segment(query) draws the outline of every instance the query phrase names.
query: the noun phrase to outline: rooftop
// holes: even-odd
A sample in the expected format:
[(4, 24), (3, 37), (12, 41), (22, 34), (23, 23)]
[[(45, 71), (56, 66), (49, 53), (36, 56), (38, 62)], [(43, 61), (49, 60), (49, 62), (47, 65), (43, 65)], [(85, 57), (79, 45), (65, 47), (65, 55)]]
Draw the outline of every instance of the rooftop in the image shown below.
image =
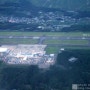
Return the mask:
[(5, 48), (0, 47), (0, 52), (5, 52), (9, 49)]

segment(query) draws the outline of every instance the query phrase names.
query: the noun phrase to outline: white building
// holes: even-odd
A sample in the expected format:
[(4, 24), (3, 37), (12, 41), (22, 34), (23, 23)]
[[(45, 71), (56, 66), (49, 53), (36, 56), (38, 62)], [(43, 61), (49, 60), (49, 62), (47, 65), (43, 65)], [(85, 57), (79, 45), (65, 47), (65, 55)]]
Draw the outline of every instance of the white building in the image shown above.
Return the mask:
[(0, 47), (0, 53), (7, 52), (8, 50), (9, 49)]

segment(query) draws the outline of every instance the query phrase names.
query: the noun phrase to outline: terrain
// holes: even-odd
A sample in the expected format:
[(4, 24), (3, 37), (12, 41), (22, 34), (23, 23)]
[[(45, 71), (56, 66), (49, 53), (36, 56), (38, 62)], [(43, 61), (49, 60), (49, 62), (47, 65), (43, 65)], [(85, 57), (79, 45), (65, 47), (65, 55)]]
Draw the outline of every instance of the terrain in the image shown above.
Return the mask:
[(88, 32), (84, 33), (84, 32), (61, 32), (57, 33), (59, 32), (0, 32), (0, 45), (11, 45), (26, 44), (34, 44), (43, 45), (47, 45), (46, 49), (46, 53), (49, 54), (58, 54), (58, 53), (61, 48), (70, 49), (90, 49), (90, 33)]
[[(47, 1), (43, 1), (37, 0), (39, 1), (34, 0), (28, 1), (30, 0), (14, 0), (16, 1), (10, 0), (9, 2), (6, 0), (1, 0), (0, 3), (0, 31), (32, 31), (40, 32), (38, 31), (45, 32), (63, 32), (68, 32), (73, 31), (78, 32), (76, 31), (81, 31), (85, 32), (90, 30), (90, 13), (89, 9), (88, 9), (90, 5), (89, 4), (90, 1), (83, 0), (81, 5), (81, 3), (80, 0), (75, 1), (71, 0), (67, 0), (68, 2), (72, 2), (71, 3), (64, 3), (66, 0), (57, 1), (59, 0), (55, 1), (59, 4), (63, 3), (61, 6), (71, 6), (70, 8), (73, 10), (69, 10), (67, 7), (66, 9), (62, 8), (54, 8), (55, 4), (52, 8), (50, 8), (46, 5), (45, 7), (41, 6), (43, 5), (43, 2), (45, 3), (45, 2), (49, 4), (51, 5), (55, 3), (55, 2), (51, 0)], [(85, 7), (81, 9), (76, 9), (76, 7), (78, 8)], [(73, 3), (74, 2), (76, 2), (76, 4), (74, 3), (75, 5), (72, 5)], [(64, 4), (66, 4), (68, 5), (62, 5)], [(39, 5), (40, 4), (42, 5)]]
[[(59, 89), (66, 90), (72, 90), (72, 84), (76, 83), (77, 84), (84, 84), (88, 85), (90, 82), (90, 54), (90, 50), (79, 50), (75, 49), (77, 50), (68, 50), (64, 51), (58, 55), (56, 64), (55, 65), (50, 67), (49, 69), (45, 70), (40, 69), (36, 66), (18, 66), (7, 65), (3, 63), (0, 63), (0, 86), (1, 90), (32, 90), (61, 90)], [(73, 62), (74, 61), (69, 61), (70, 57), (71, 58), (73, 57), (77, 58), (77, 60)]]
[(41, 44), (47, 45), (47, 48), (45, 48), (46, 54), (50, 54), (53, 53), (57, 55), (56, 59), (55, 64), (46, 69), (39, 68), (37, 65), (10, 65), (3, 62), (2, 61), (0, 57), (0, 90), (72, 90), (72, 85), (75, 84), (82, 85), (82, 88), (86, 90), (88, 87), (85, 88), (84, 85), (90, 86), (90, 0), (0, 0), (0, 46), (4, 45), (8, 45), (29, 44), (36, 44), (43, 45)]
[(37, 0), (39, 1), (33, 0), (8, 0), (10, 1), (6, 0), (0, 0), (0, 3), (7, 3), (5, 2), (18, 3), (23, 2), (24, 6), (26, 3), (24, 2), (30, 2), (27, 4), (31, 3), (36, 6), (39, 7), (53, 8), (54, 8), (58, 9), (56, 8), (64, 10), (69, 10), (74, 11), (72, 10), (76, 11), (75, 10), (77, 11), (79, 10), (83, 11), (84, 10), (89, 11), (90, 10), (90, 6), (88, 5), (90, 5), (90, 1), (88, 0), (54, 0), (56, 1), (52, 0)]

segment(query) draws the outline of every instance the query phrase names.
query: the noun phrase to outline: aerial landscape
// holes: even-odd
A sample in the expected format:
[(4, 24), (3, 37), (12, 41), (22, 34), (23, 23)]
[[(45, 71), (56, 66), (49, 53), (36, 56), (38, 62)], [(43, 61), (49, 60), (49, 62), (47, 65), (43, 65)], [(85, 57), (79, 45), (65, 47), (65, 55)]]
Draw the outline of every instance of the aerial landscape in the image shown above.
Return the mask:
[(0, 90), (90, 90), (90, 0), (0, 0)]

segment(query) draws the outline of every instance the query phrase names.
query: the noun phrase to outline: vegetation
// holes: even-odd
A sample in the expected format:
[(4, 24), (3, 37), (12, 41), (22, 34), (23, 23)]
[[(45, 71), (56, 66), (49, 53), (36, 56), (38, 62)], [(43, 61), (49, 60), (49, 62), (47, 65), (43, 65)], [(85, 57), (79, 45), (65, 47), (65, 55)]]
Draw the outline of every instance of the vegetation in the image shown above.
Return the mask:
[(68, 44), (71, 45), (87, 45), (88, 43), (88, 41), (86, 40), (47, 40), (43, 43), (48, 44), (55, 44), (68, 45)]
[(42, 35), (47, 36), (66, 36), (64, 37), (69, 36), (78, 36), (76, 37), (83, 36), (85, 34), (87, 35), (85, 36), (90, 36), (90, 32), (15, 32), (3, 31), (5, 32), (0, 32), (0, 36), (44, 36)]
[[(64, 10), (77, 10), (75, 11), (79, 10), (83, 10), (81, 11), (86, 10), (90, 10), (89, 3), (90, 5), (90, 1), (88, 0), (88, 2), (87, 1), (85, 0), (54, 0), (56, 1), (52, 0), (37, 0), (39, 1), (35, 0), (27, 0), (27, 1), (32, 3), (34, 5), (40, 7), (53, 8), (58, 8)], [(25, 2), (24, 0), (23, 0), (9, 0), (9, 2), (15, 2), (13, 3), (22, 2), (20, 1)], [(6, 0), (0, 0), (0, 3), (4, 3), (8, 1)], [(87, 6), (87, 2), (88, 4)]]
[(35, 39), (31, 39), (21, 38), (23, 39), (19, 38), (15, 39), (14, 37), (14, 39), (10, 38), (3, 38), (5, 39), (0, 39), (0, 44), (37, 44), (38, 41)]
[(54, 46), (47, 46), (46, 50), (45, 48), (47, 54), (57, 54), (59, 51), (60, 47)]
[(86, 50), (90, 50), (90, 47), (86, 47), (74, 46), (59, 46), (55, 45), (57, 46), (49, 46), (45, 49), (47, 54), (58, 54), (61, 48), (64, 48), (66, 50), (83, 50), (81, 49)]
[(66, 27), (61, 30), (61, 31), (66, 32), (71, 32), (69, 31), (74, 32), (72, 31), (77, 32), (79, 31), (84, 32), (88, 32), (90, 29), (90, 25), (89, 24), (85, 25), (86, 24), (82, 25), (73, 25), (70, 27)]
[[(53, 1), (55, 0), (48, 0), (50, 1), (46, 0), (45, 1), (41, 0), (37, 0), (39, 1), (33, 0), (31, 0), (32, 3), (37, 6), (47, 7), (52, 8), (59, 8), (65, 10), (83, 10), (81, 9), (87, 10), (88, 9), (89, 11), (89, 6), (87, 6), (87, 2), (86, 0), (59, 0)], [(89, 4), (90, 2), (90, 1), (88, 1)]]
[[(8, 65), (4, 64), (2, 69), (0, 69), (0, 89), (11, 90), (15, 89), (18, 90), (52, 90), (50, 89), (57, 90), (72, 90), (72, 84), (77, 83), (75, 84), (79, 84), (83, 83), (86, 84), (90, 83), (90, 50), (85, 50), (81, 49), (83, 50), (70, 50), (64, 51), (58, 55), (56, 64), (48, 69), (40, 69), (36, 66), (32, 65), (33, 66), (16, 66)], [(68, 60), (72, 57), (78, 58), (77, 59), (77, 61), (73, 62), (69, 62)], [(0, 62), (0, 68), (2, 67)]]

